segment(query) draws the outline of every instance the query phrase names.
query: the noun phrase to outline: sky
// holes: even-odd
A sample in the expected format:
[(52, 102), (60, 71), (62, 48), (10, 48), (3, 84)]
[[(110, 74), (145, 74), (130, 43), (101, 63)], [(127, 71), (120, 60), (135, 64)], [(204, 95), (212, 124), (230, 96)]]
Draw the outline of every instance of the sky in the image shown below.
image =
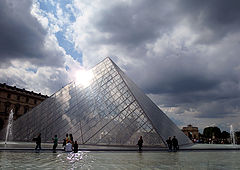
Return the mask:
[(208, 126), (217, 126), (224, 130), (229, 131), (229, 127), (232, 123), (235, 130), (240, 130), (240, 49), (240, 1), (236, 0), (227, 1), (223, 0), (203, 0), (199, 1), (185, 0), (115, 0), (111, 1), (103, 0), (10, 0), (0, 0), (0, 83), (5, 83), (39, 93), (50, 95), (75, 79), (76, 70), (83, 70), (91, 68), (105, 58), (109, 57), (147, 94), (180, 128), (189, 124), (196, 126), (201, 130)]

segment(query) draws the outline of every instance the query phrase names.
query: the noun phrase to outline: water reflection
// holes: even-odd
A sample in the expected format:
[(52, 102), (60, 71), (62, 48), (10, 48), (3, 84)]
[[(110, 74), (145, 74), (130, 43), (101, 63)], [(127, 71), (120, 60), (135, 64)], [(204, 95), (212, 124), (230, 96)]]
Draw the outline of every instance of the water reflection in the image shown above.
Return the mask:
[(64, 164), (69, 165), (70, 168), (71, 166), (71, 169), (82, 168), (86, 168), (90, 166), (89, 162), (93, 161), (92, 160), (91, 154), (90, 156), (88, 153), (88, 152), (77, 151), (79, 152), (77, 153), (72, 152), (68, 153), (61, 153), (57, 154), (57, 157), (56, 155), (58, 161)]
[(33, 153), (11, 152), (0, 152), (0, 163), (1, 167), (0, 169), (13, 169), (17, 168), (24, 169), (30, 168), (31, 169), (62, 169), (80, 169), (78, 168), (88, 169), (92, 166), (89, 164), (93, 161), (92, 156), (87, 153), (89, 152), (68, 153)]
[(45, 152), (38, 153), (30, 152), (26, 153), (18, 152), (0, 152), (0, 169), (185, 169), (240, 169), (240, 164), (239, 166), (238, 160), (240, 153), (239, 151), (231, 152), (213, 152), (179, 152), (175, 153), (163, 152), (144, 152), (140, 153), (136, 152), (89, 152), (67, 153), (63, 152), (59, 153), (43, 153)]

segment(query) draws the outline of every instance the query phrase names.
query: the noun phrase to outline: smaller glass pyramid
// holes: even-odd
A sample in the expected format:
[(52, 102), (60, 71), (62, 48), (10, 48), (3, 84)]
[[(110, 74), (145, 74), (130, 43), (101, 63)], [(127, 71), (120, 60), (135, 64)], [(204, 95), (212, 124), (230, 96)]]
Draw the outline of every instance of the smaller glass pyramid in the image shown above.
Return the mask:
[(80, 144), (107, 145), (132, 145), (136, 146), (139, 136), (143, 136), (144, 145), (166, 147), (166, 139), (170, 136), (177, 136), (180, 145), (192, 143), (177, 126), (138, 88), (120, 69), (110, 58), (106, 59), (90, 70), (89, 70), (93, 76), (87, 85), (79, 84), (72, 82), (54, 94), (32, 110), (15, 121), (13, 125), (13, 141), (30, 141), (40, 133), (42, 134), (42, 142), (51, 142), (54, 135), (57, 134), (60, 139), (64, 139), (66, 134), (72, 134), (74, 138)]

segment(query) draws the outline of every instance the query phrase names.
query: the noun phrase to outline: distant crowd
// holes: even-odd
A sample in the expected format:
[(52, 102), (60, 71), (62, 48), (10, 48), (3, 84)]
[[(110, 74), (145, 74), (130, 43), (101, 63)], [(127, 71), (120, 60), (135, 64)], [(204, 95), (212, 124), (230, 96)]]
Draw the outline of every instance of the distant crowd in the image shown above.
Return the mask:
[[(74, 153), (77, 153), (78, 151), (78, 144), (76, 140), (74, 143), (73, 135), (71, 134), (66, 134), (66, 136), (63, 140), (63, 142), (62, 146), (64, 150), (64, 151), (69, 152), (74, 151)], [(179, 148), (178, 141), (176, 137), (174, 135), (172, 139), (172, 137), (169, 137), (166, 141), (166, 142), (168, 146), (168, 150), (170, 151), (174, 151), (176, 152)], [(35, 150), (41, 150), (41, 133), (36, 137), (38, 138), (33, 138), (33, 141), (36, 141), (36, 145)], [(56, 152), (56, 149), (58, 145), (58, 138), (56, 134), (53, 139), (52, 137), (53, 143), (53, 151)], [(143, 139), (141, 135), (140, 137), (137, 144), (140, 152), (142, 151), (143, 143)]]

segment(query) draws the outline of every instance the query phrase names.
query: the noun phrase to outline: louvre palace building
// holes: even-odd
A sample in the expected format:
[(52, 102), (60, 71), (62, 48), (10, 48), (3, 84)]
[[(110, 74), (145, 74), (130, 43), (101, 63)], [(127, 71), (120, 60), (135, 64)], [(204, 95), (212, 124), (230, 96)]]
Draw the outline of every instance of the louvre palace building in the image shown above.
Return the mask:
[(11, 110), (13, 109), (14, 113), (14, 120), (15, 120), (21, 116), (29, 111), (30, 111), (48, 97), (49, 96), (43, 95), (40, 93), (36, 93), (32, 91), (28, 91), (24, 89), (17, 88), (16, 86), (11, 86), (4, 84), (6, 83), (2, 84), (0, 82), (0, 130), (6, 126), (7, 124), (10, 111)]

